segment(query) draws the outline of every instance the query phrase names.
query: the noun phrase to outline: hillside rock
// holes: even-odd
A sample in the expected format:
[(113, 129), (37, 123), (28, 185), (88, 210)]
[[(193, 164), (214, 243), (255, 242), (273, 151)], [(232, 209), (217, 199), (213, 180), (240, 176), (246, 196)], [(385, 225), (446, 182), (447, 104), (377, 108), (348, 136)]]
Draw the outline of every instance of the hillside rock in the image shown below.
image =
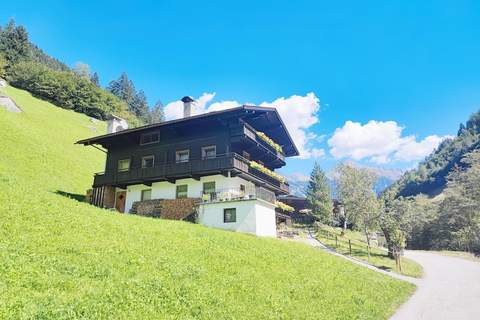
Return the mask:
[(4, 107), (7, 111), (11, 112), (15, 112), (18, 113), (22, 112), (21, 110), (12, 99), (6, 96), (2, 95), (0, 95), (0, 106)]

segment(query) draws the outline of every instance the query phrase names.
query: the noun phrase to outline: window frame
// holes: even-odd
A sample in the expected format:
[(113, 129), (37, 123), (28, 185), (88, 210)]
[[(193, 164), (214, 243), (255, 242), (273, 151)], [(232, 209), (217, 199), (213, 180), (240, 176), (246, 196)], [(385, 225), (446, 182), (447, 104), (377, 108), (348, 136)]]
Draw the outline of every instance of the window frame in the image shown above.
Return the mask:
[[(182, 185), (177, 185), (176, 188), (176, 197), (174, 198), (179, 199), (183, 199), (188, 198), (188, 184), (184, 184)], [(184, 192), (185, 194), (185, 196), (179, 197), (179, 188), (181, 187), (185, 187), (185, 191), (181, 191), (183, 192), (182, 193)]]
[[(140, 145), (147, 145), (156, 143), (160, 142), (160, 131), (154, 131), (150, 132), (141, 134), (140, 139)], [(157, 139), (153, 141), (154, 140), (147, 142), (143, 142), (145, 136), (152, 136), (155, 135), (157, 136)]]
[[(190, 149), (183, 149), (181, 150), (177, 150), (175, 153), (175, 159), (176, 163), (184, 163), (189, 162), (190, 158)], [(186, 152), (188, 156), (187, 155), (187, 160), (181, 161), (179, 156), (181, 152), (182, 153), (185, 152)]]
[[(117, 162), (117, 172), (126, 172), (130, 171), (131, 165), (131, 158), (127, 158), (123, 159), (119, 159)], [(121, 169), (120, 163), (124, 161), (128, 161), (128, 168), (124, 169)]]
[[(149, 168), (153, 168), (155, 165), (155, 156), (153, 155), (145, 155), (147, 156), (142, 156), (141, 161), (141, 168), (144, 169)], [(143, 161), (148, 158), (151, 158), (152, 160), (152, 166), (144, 166), (145, 162)]]
[[(226, 223), (235, 223), (237, 222), (236, 217), (236, 208), (224, 208), (223, 213), (223, 222)], [(230, 220), (229, 218), (227, 222), (227, 212), (232, 211), (233, 209), (233, 219), (231, 218), (232, 216), (230, 216)], [(231, 212), (230, 213), (231, 215)]]
[[(217, 157), (216, 146), (217, 145), (210, 145), (206, 146), (203, 146), (201, 149), (202, 156), (202, 160), (211, 159), (216, 158)], [(213, 155), (215, 156), (207, 156), (205, 150), (209, 150), (207, 149), (213, 149), (215, 154)]]
[[(141, 201), (151, 200), (152, 198), (152, 189), (145, 189), (141, 190)], [(145, 199), (144, 194), (147, 192), (151, 193), (150, 194), (149, 199)]]
[[(214, 181), (205, 181), (207, 182), (203, 182), (202, 186), (202, 190), (203, 194), (207, 194), (208, 193), (208, 194), (215, 193), (216, 191), (216, 182)], [(206, 190), (205, 185), (208, 184), (213, 184), (213, 191), (210, 192), (206, 192)]]

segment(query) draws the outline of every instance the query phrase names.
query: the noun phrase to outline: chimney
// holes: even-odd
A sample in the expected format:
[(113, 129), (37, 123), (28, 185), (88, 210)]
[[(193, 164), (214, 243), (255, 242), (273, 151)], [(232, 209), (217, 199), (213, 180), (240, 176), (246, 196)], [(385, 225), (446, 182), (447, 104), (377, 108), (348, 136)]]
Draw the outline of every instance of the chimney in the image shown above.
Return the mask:
[(126, 120), (112, 114), (109, 118), (107, 122), (107, 133), (113, 133), (127, 129), (128, 129), (128, 124)]
[(195, 101), (192, 97), (188, 96), (186, 96), (181, 99), (181, 102), (182, 100), (184, 106), (183, 117), (186, 118), (191, 116), (192, 103)]

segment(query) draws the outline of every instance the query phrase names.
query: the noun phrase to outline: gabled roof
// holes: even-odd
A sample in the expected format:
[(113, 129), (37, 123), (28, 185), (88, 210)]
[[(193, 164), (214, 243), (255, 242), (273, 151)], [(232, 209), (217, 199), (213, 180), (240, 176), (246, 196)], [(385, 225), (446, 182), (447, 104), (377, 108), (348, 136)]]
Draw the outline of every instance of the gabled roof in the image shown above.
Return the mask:
[(210, 112), (185, 118), (177, 119), (149, 125), (124, 130), (117, 132), (94, 137), (77, 141), (76, 143), (86, 145), (100, 144), (115, 137), (124, 136), (131, 134), (156, 128), (172, 126), (182, 124), (186, 124), (204, 119), (211, 119), (218, 117), (238, 116), (251, 124), (255, 123), (265, 129), (266, 133), (274, 134), (275, 137), (270, 136), (278, 143), (282, 145), (286, 156), (297, 156), (299, 153), (283, 121), (275, 108), (244, 105), (239, 107), (218, 111)]

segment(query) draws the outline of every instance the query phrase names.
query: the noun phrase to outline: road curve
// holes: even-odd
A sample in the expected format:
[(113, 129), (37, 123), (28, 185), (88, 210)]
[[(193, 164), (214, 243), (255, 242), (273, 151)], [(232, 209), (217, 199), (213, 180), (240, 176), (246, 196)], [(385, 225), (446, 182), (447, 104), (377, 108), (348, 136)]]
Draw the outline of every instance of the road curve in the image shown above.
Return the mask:
[(422, 265), (424, 272), (424, 277), (417, 282), (417, 289), (413, 296), (403, 305), (402, 305), (390, 320), (415, 320), (419, 319), (426, 320), (461, 320), (480, 319), (480, 263), (459, 258), (440, 255), (439, 254), (421, 251), (406, 251), (406, 256)]

